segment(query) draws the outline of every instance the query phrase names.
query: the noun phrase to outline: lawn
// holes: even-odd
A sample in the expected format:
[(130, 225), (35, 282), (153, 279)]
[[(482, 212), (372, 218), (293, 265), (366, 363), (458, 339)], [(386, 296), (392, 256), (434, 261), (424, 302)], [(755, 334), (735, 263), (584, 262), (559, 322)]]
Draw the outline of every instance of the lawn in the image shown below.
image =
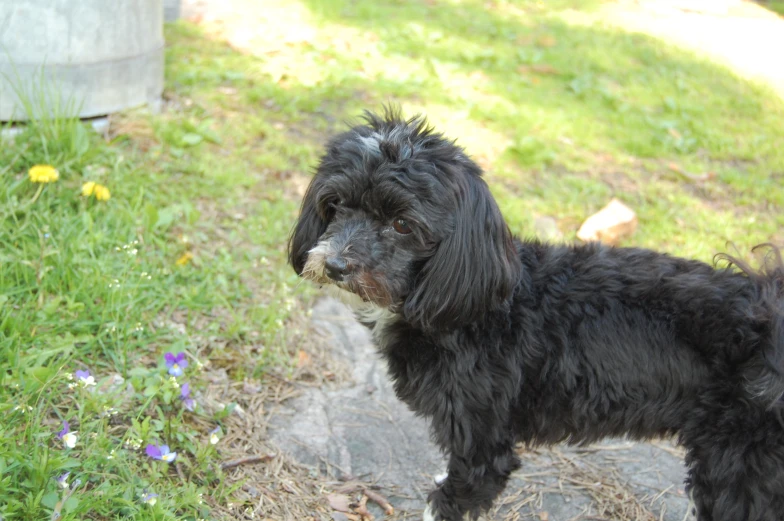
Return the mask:
[[(255, 35), (245, 46), (225, 44), (211, 28), (182, 21), (167, 27), (165, 110), (155, 116), (136, 110), (112, 117), (109, 135), (99, 137), (76, 119), (38, 120), (0, 147), (0, 411), (9, 419), (0, 425), (0, 515), (4, 519), (103, 519), (122, 515), (139, 519), (204, 519), (254, 507), (259, 517), (275, 515), (274, 505), (241, 504), (240, 482), (229, 478), (219, 465), (229, 456), (228, 439), (237, 438), (234, 403), (214, 403), (208, 390), (220, 375), (227, 385), (259, 385), (291, 379), (309, 346), (305, 312), (314, 293), (285, 266), (285, 246), (306, 182), (325, 138), (367, 108), (378, 110), (385, 101), (400, 104), (407, 115), (422, 112), (478, 160), (515, 234), (532, 236), (536, 217), (552, 216), (569, 242), (584, 218), (616, 196), (638, 212), (639, 230), (624, 242), (708, 261), (731, 242), (744, 256), (755, 243), (784, 240), (784, 104), (771, 91), (737, 78), (728, 70), (651, 38), (612, 29), (596, 21), (593, 1), (304, 1), (264, 2), (262, 14), (246, 13)], [(34, 183), (29, 172), (34, 165), (52, 165), (60, 175), (49, 183)], [(107, 187), (111, 198), (98, 191), (89, 182)]]

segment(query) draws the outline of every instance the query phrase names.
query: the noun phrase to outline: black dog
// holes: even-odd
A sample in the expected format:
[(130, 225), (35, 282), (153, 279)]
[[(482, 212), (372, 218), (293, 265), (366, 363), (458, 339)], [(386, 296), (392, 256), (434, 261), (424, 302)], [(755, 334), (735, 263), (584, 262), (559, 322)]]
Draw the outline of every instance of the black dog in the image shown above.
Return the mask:
[(768, 261), (758, 273), (733, 258), (725, 269), (640, 249), (611, 248), (600, 245), (557, 246), (513, 238), (476, 165), (463, 150), (428, 127), (421, 117), (405, 121), (390, 109), (382, 116), (366, 114), (366, 122), (331, 140), (308, 189), (289, 246), (289, 260), (299, 275), (338, 290), (355, 309), (360, 320), (372, 329), (377, 346), (388, 363), (398, 397), (420, 415), (431, 418), (433, 438), (448, 455), (448, 474), (429, 497), (425, 518), (452, 521), (476, 517), (489, 508), (519, 464), (514, 444), (589, 443), (609, 435), (642, 439), (676, 434), (687, 451), (688, 483), (700, 521), (784, 521), (784, 426), (781, 397), (784, 392), (784, 268), (779, 250), (770, 246)]

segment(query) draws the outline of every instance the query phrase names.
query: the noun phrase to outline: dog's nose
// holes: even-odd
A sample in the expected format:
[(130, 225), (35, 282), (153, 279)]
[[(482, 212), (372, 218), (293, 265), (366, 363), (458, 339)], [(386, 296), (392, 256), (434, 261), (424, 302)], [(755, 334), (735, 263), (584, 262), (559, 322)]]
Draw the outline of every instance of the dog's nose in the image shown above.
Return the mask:
[(325, 271), (328, 277), (336, 281), (342, 281), (344, 277), (349, 271), (348, 263), (342, 258), (338, 257), (328, 257), (325, 261)]

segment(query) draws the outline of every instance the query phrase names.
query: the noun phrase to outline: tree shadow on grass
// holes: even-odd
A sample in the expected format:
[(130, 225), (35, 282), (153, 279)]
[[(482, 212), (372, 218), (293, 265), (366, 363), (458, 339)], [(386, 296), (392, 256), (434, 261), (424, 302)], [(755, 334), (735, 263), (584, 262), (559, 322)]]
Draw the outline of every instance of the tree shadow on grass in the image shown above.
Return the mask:
[[(423, 93), (430, 101), (469, 111), (471, 118), (489, 125), (512, 140), (515, 156), (526, 166), (539, 166), (560, 154), (559, 138), (578, 139), (582, 146), (616, 154), (644, 157), (668, 157), (699, 153), (708, 159), (725, 160), (774, 161), (778, 168), (784, 168), (784, 156), (773, 148), (784, 111), (780, 102), (766, 91), (736, 77), (727, 69), (645, 35), (628, 33), (589, 22), (588, 16), (547, 6), (546, 11), (532, 1), (516, 2), (517, 8), (497, 1), (495, 7), (471, 3), (401, 1), (379, 4), (369, 1), (304, 0), (316, 18), (327, 24), (355, 26), (378, 38), (384, 55), (393, 62), (401, 59), (430, 71), (429, 78), (421, 78)], [(560, 7), (568, 7), (575, 2), (560, 2)]]
[[(530, 230), (531, 214), (551, 212), (556, 205), (567, 230), (619, 192), (636, 204), (646, 225), (638, 243), (651, 246), (677, 239), (676, 249), (715, 228), (714, 244), (700, 246), (711, 252), (746, 230), (732, 214), (748, 204), (747, 212), (784, 203), (784, 195), (774, 176), (784, 170), (784, 151), (775, 145), (784, 121), (782, 102), (764, 88), (737, 78), (727, 69), (644, 35), (627, 33), (592, 22), (590, 14), (526, 2), (491, 4), (400, 1), (381, 5), (368, 1), (304, 0), (309, 38), (272, 49), (275, 40), (267, 38), (255, 56), (242, 55), (224, 44), (207, 40), (197, 30), (180, 27), (168, 81), (194, 88), (236, 85), (246, 103), (281, 113), (313, 137), (311, 145), (300, 149), (283, 147), (272, 152), (306, 169), (312, 166), (324, 137), (342, 127), (343, 119), (388, 102), (403, 103), (407, 113), (424, 110), (438, 128), (455, 138), (480, 160), (490, 157), (490, 185), (504, 188), (498, 199), (518, 233)], [(717, 171), (715, 180), (693, 189), (666, 168), (671, 161), (697, 172)], [(782, 218), (766, 216), (755, 241), (762, 243)], [(671, 222), (673, 205), (690, 212), (687, 225)], [(266, 118), (270, 110), (261, 110), (252, 121)]]

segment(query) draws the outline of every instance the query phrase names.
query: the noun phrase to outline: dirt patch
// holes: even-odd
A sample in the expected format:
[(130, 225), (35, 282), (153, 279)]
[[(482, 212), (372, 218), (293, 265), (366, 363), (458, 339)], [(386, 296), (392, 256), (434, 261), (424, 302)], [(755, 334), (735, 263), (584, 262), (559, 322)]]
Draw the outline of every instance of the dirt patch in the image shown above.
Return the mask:
[(267, 426), (269, 416), (275, 405), (298, 394), (296, 387), (286, 382), (269, 379), (262, 383), (248, 381), (232, 382), (225, 371), (212, 371), (206, 375), (212, 381), (199, 399), (207, 410), (219, 410), (228, 403), (236, 404), (234, 411), (225, 421), (227, 435), (219, 441), (218, 450), (223, 462), (221, 466), (226, 482), (241, 484), (236, 494), (234, 503), (211, 505), (216, 516), (223, 519), (324, 519), (318, 513), (326, 513), (326, 507), (322, 504), (321, 485), (310, 473), (309, 469), (298, 464), (268, 441)]
[[(332, 519), (326, 493), (345, 485), (328, 474), (317, 472), (313, 467), (301, 464), (272, 440), (268, 428), (271, 420), (289, 408), (285, 403), (298, 398), (311, 389), (339, 385), (347, 379), (347, 372), (328, 356), (328, 346), (319, 335), (301, 324), (291, 324), (289, 329), (307, 331), (307, 338), (291, 338), (286, 344), (298, 346), (297, 350), (289, 353), (292, 365), (268, 371), (261, 381), (250, 378), (236, 379), (238, 368), (252, 362), (254, 354), (244, 355), (240, 346), (217, 346), (207, 338), (196, 334), (191, 338), (204, 355), (208, 349), (212, 353), (201, 358), (209, 361), (205, 366), (204, 378), (207, 382), (205, 388), (195, 394), (195, 399), (207, 414), (193, 418), (196, 424), (202, 423), (202, 432), (208, 432), (215, 424), (206, 419), (232, 406), (231, 412), (222, 422), (225, 434), (216, 446), (220, 457), (220, 472), (224, 486), (238, 487), (230, 504), (212, 503), (213, 512), (217, 519), (323, 521)], [(171, 326), (176, 328), (183, 318), (174, 313)]]

